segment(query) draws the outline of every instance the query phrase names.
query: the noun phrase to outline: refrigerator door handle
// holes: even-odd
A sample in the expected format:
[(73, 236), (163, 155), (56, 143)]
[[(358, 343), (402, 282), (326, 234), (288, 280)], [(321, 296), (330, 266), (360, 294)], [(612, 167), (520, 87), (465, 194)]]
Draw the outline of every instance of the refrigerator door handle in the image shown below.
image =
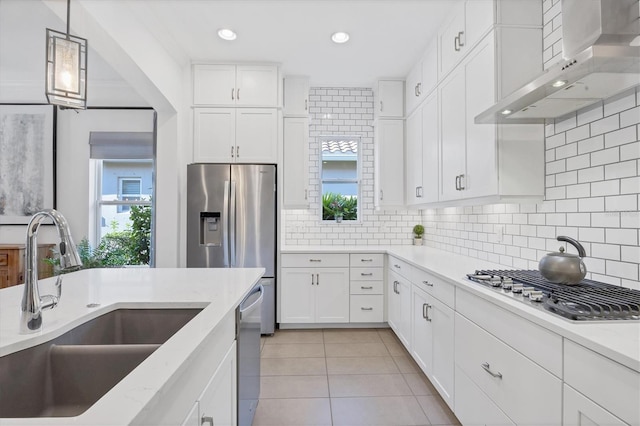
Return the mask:
[(224, 195), (223, 206), (222, 223), (223, 249), (224, 267), (229, 267), (229, 212), (229, 198), (230, 188), (229, 190), (230, 182), (225, 180), (224, 185)]
[(230, 265), (232, 267), (237, 267), (236, 250), (236, 181), (231, 181), (230, 201), (229, 216), (230, 224), (229, 228), (230, 234), (230, 254), (231, 258)]

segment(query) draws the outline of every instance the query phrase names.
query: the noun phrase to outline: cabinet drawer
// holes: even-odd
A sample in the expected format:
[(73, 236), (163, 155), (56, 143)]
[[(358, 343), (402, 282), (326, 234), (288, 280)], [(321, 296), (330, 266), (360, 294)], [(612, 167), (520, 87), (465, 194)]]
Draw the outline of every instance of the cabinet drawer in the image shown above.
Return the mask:
[(381, 281), (352, 281), (350, 284), (350, 294), (371, 294), (382, 295), (383, 293), (384, 283), (381, 279)]
[(389, 255), (388, 269), (402, 276), (410, 281), (412, 280), (413, 267), (408, 263), (398, 258)]
[(350, 254), (350, 263), (351, 267), (384, 267), (384, 255), (380, 253), (376, 253), (374, 254)]
[(564, 377), (565, 383), (576, 389), (585, 396), (628, 423), (634, 425), (640, 424), (640, 412), (637, 407), (640, 400), (640, 373), (620, 364), (569, 340), (565, 339), (564, 352)]
[(433, 275), (423, 270), (416, 269), (414, 274), (413, 283), (448, 306), (454, 308), (455, 292), (455, 286), (441, 279), (437, 278)]
[(376, 281), (383, 280), (384, 274), (383, 268), (358, 268), (350, 267), (350, 281), (367, 281), (371, 280)]
[(477, 425), (497, 425), (504, 426), (511, 425), (515, 426), (513, 422), (479, 389), (459, 367), (455, 368), (455, 414), (462, 424)]
[(489, 398), (517, 424), (556, 425), (561, 424), (562, 416), (562, 381), (487, 332), (460, 315), (455, 314), (455, 363)]
[(8, 265), (8, 261), (9, 255), (6, 253), (0, 253), (0, 266), (6, 266)]
[(562, 377), (562, 337), (527, 320), (503, 309), (483, 299), (458, 288), (456, 292), (456, 311), (492, 334), (554, 374), (558, 377)]
[(281, 257), (281, 267), (349, 267), (349, 255), (344, 253), (297, 253), (293, 254), (283, 254)]
[(384, 318), (383, 310), (384, 302), (384, 296), (380, 295), (352, 295), (350, 298), (350, 322), (383, 322)]

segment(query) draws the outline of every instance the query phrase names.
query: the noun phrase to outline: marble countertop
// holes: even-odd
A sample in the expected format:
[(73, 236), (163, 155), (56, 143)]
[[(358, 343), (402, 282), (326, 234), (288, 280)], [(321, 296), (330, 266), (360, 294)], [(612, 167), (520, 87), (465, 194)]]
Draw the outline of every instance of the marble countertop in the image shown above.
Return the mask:
[(405, 246), (353, 246), (345, 247), (308, 246), (288, 247), (281, 249), (282, 253), (326, 252), (337, 253), (385, 253), (395, 256), (417, 267), (431, 272), (463, 289), (560, 335), (597, 352), (634, 370), (640, 372), (640, 321), (630, 321), (574, 322), (526, 305), (468, 280), (465, 275), (478, 269), (513, 269), (480, 259), (423, 246)]
[[(50, 340), (87, 321), (114, 310), (124, 308), (204, 308), (201, 312), (118, 384), (117, 391), (110, 391), (83, 414), (70, 418), (46, 418), (46, 424), (84, 425), (104, 423), (104, 414), (109, 413), (108, 417), (113, 424), (128, 424), (145, 406), (180, 367), (198, 348), (210, 333), (214, 331), (221, 320), (238, 306), (264, 273), (263, 268), (234, 269), (190, 268), (116, 268), (84, 270), (64, 275), (61, 300), (57, 308), (43, 312), (43, 328), (35, 334), (19, 334), (20, 301), (22, 296), (23, 285), (0, 290), (0, 357)], [(43, 419), (0, 419), (0, 425), (18, 424), (25, 425), (43, 424)], [(40, 294), (54, 294), (55, 278), (40, 280)], [(99, 308), (89, 308), (86, 303), (100, 302)]]

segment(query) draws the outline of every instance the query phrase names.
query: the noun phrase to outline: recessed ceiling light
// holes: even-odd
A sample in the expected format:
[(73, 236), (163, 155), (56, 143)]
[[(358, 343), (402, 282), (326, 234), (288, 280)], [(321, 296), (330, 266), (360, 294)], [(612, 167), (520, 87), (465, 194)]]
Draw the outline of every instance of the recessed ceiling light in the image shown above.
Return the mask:
[(552, 83), (552, 87), (557, 88), (564, 86), (569, 81), (565, 80), (559, 80)]
[(218, 35), (221, 39), (229, 41), (237, 39), (237, 35), (233, 30), (224, 28), (219, 30), (218, 31)]
[(331, 37), (332, 41), (338, 44), (346, 43), (349, 39), (350, 37), (348, 33), (344, 32), (335, 32)]
[(506, 110), (501, 111), (501, 114), (504, 115), (508, 115), (512, 113), (512, 111), (508, 109), (504, 109)]

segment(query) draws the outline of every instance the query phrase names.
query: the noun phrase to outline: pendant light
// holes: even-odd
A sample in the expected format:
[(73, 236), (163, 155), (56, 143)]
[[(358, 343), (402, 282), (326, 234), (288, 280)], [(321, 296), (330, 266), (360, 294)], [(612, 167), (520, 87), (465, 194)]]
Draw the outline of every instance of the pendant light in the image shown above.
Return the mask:
[(88, 47), (87, 40), (70, 34), (70, 0), (67, 0), (67, 19), (66, 34), (46, 28), (46, 94), (48, 103), (69, 108), (86, 109), (87, 60)]

